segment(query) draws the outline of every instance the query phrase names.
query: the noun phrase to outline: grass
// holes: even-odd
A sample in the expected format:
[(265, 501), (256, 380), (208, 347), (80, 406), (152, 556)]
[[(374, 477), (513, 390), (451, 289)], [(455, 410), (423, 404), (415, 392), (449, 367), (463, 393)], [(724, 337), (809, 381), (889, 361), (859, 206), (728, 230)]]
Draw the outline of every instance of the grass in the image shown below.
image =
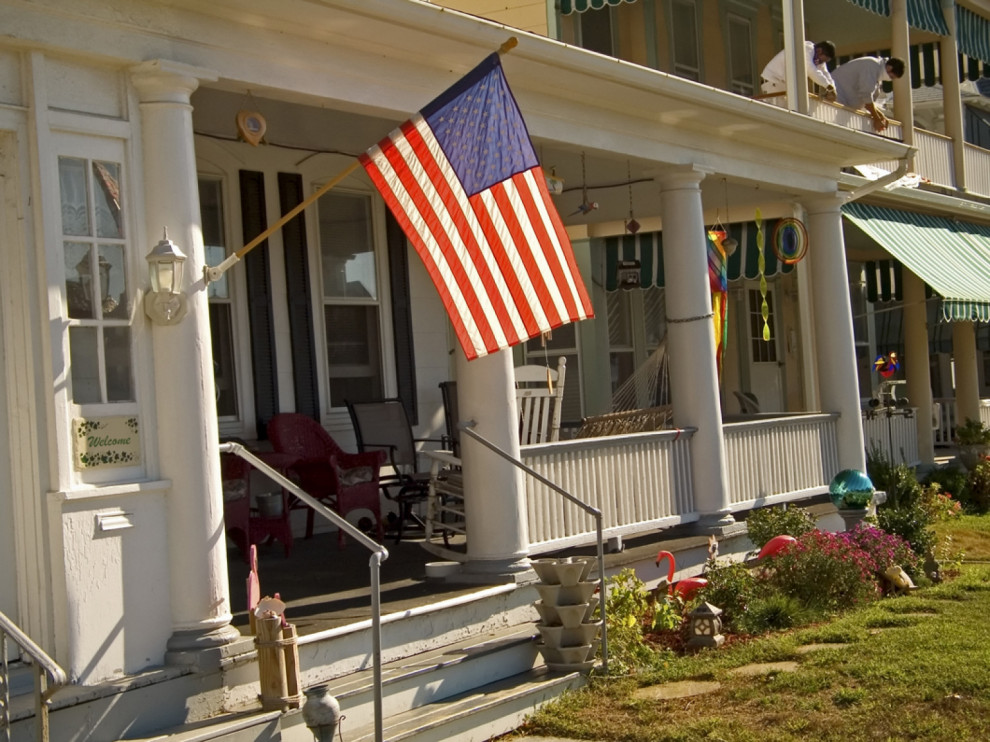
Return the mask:
[[(513, 737), (537, 734), (607, 742), (654, 742), (707, 739), (730, 742), (811, 740), (990, 740), (990, 672), (990, 565), (966, 564), (958, 579), (919, 589), (908, 596), (886, 599), (836, 617), (827, 623), (766, 637), (693, 656), (671, 657), (665, 665), (648, 674), (618, 678), (591, 678), (588, 687), (568, 694), (538, 711)], [(706, 695), (674, 700), (641, 700), (633, 694), (643, 686), (686, 679), (719, 681), (720, 689)], [(958, 519), (950, 530), (955, 542), (969, 544), (967, 560), (977, 553), (990, 560), (990, 517)], [(777, 672), (756, 676), (733, 675), (729, 670), (747, 663), (795, 660), (800, 664), (796, 672)], [(846, 647), (799, 654), (796, 649), (805, 643), (847, 643)]]
[(990, 517), (975, 515), (963, 515), (952, 520), (938, 524), (935, 529), (941, 539), (947, 536), (951, 538), (951, 552), (962, 552), (966, 561), (990, 561)]

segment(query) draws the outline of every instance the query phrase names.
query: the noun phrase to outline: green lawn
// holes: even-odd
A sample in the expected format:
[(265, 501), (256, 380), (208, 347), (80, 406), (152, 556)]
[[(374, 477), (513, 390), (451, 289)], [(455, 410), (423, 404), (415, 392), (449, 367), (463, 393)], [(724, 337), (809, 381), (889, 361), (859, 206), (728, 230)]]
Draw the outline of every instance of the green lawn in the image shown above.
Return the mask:
[[(989, 740), (990, 732), (990, 565), (966, 564), (958, 578), (940, 585), (924, 587), (905, 597), (889, 598), (843, 615), (827, 623), (688, 657), (674, 657), (658, 671), (648, 676), (592, 679), (590, 685), (545, 707), (513, 736), (544, 735), (593, 740), (635, 742), (706, 739), (731, 741), (820, 740)], [(639, 700), (632, 696), (641, 687), (687, 679), (717, 681), (721, 687), (711, 694), (674, 700)], [(990, 559), (990, 517), (966, 517), (953, 524), (954, 543), (966, 541), (967, 558)], [(775, 671), (753, 676), (732, 675), (730, 669), (750, 663), (795, 660), (799, 664), (794, 672)], [(801, 654), (796, 650), (803, 644), (841, 642), (849, 646)]]

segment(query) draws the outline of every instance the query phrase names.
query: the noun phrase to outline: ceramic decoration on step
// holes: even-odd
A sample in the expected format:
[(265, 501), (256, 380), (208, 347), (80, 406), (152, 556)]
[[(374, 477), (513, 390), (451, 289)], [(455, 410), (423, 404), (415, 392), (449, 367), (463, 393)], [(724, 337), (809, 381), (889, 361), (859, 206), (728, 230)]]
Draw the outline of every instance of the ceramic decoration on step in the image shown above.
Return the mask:
[(597, 637), (603, 622), (591, 620), (594, 610), (593, 598), (598, 583), (585, 580), (597, 565), (597, 559), (590, 557), (539, 560), (530, 562), (542, 583), (534, 585), (541, 598), (534, 605), (542, 620), (536, 624), (543, 640), (536, 645), (549, 669), (564, 671), (586, 671), (591, 669), (600, 641)]

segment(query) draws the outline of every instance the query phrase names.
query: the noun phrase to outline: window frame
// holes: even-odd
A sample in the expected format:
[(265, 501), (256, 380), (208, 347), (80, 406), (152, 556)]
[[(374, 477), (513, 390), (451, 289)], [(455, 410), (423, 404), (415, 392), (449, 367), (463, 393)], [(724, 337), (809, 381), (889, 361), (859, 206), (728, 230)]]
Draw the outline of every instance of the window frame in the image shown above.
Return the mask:
[[(724, 43), (726, 82), (726, 89), (740, 95), (751, 96), (759, 93), (760, 76), (757, 68), (758, 40), (757, 36), (759, 4), (756, 0), (720, 0), (719, 10)], [(733, 49), (731, 27), (733, 19), (748, 25), (749, 60), (748, 73), (752, 82), (748, 89), (744, 90), (737, 89), (733, 66)]]
[[(83, 484), (94, 485), (133, 480), (144, 477), (154, 464), (149, 458), (154, 416), (148, 414), (143, 403), (145, 378), (150, 371), (150, 364), (142, 350), (148, 341), (145, 323), (136, 318), (143, 318), (141, 300), (147, 287), (147, 269), (143, 256), (147, 251), (136, 231), (134, 214), (137, 207), (138, 191), (134, 179), (132, 143), (121, 126), (109, 133), (92, 131), (89, 119), (68, 115), (61, 121), (62, 127), (52, 130), (52, 145), (49, 163), (50, 182), (45, 185), (48, 201), (52, 206), (45, 216), (51, 235), (46, 252), (51, 289), (50, 315), (59, 321), (61, 328), (53, 348), (54, 398), (65, 424), (64, 433), (59, 440), (65, 444), (63, 456), (68, 465), (60, 471), (58, 488), (64, 489)], [(84, 320), (69, 317), (64, 246), (74, 237), (63, 233), (59, 163), (61, 158), (117, 163), (120, 167), (119, 181), (123, 238), (113, 238), (123, 246), (125, 292), (129, 303), (127, 320)], [(132, 400), (76, 403), (71, 387), (71, 366), (70, 327), (91, 326), (95, 322), (109, 323), (107, 327), (126, 327), (130, 330), (129, 353)], [(130, 466), (85, 469), (77, 470), (73, 462), (72, 421), (77, 418), (89, 419), (132, 415), (141, 421), (141, 463)], [(85, 237), (98, 247), (102, 238), (98, 237)], [(97, 352), (105, 356), (105, 349), (99, 346)]]
[[(338, 186), (324, 195), (359, 197), (365, 199), (368, 206), (371, 245), (375, 259), (376, 300), (359, 297), (330, 297), (329, 304), (341, 306), (376, 306), (378, 310), (378, 346), (382, 397), (394, 396), (397, 386), (389, 270), (385, 220), (384, 202), (374, 191), (364, 188)], [(314, 339), (321, 349), (317, 356), (319, 386), (324, 423), (330, 428), (350, 420), (344, 403), (335, 404), (331, 396), (330, 381), (330, 365), (325, 309), (329, 301), (324, 292), (323, 254), (320, 236), (320, 221), (318, 216), (307, 221), (310, 244), (314, 246), (310, 251), (312, 291), (312, 314), (314, 322)], [(308, 178), (312, 194), (330, 178), (326, 174), (318, 178)]]
[[(698, 82), (704, 83), (705, 77), (704, 45), (701, 36), (701, 29), (703, 25), (702, 10), (702, 4), (696, 0), (672, 0), (666, 6), (665, 13), (666, 13), (670, 54), (670, 73), (680, 77)], [(694, 42), (697, 61), (697, 68), (686, 68), (689, 72), (696, 73), (696, 77), (689, 74), (684, 74), (679, 68), (677, 57), (678, 42), (680, 37), (675, 28), (674, 21), (674, 5), (689, 6), (693, 10), (694, 20)]]

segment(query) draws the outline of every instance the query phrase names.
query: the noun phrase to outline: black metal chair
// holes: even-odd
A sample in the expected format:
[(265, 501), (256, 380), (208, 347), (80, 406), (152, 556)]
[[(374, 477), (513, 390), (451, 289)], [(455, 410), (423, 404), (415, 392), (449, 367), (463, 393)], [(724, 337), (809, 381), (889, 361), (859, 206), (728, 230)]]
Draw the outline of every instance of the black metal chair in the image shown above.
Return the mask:
[(430, 478), (429, 468), (421, 468), (416, 444), (424, 442), (442, 443), (441, 439), (415, 439), (404, 404), (397, 398), (390, 398), (377, 402), (346, 402), (354, 429), (359, 451), (385, 450), (394, 473), (382, 475), (379, 482), (382, 491), (386, 497), (396, 503), (399, 509), (396, 542), (401, 540), (406, 522), (411, 521), (425, 529), (425, 523), (413, 509), (416, 504), (425, 501), (429, 494)]

